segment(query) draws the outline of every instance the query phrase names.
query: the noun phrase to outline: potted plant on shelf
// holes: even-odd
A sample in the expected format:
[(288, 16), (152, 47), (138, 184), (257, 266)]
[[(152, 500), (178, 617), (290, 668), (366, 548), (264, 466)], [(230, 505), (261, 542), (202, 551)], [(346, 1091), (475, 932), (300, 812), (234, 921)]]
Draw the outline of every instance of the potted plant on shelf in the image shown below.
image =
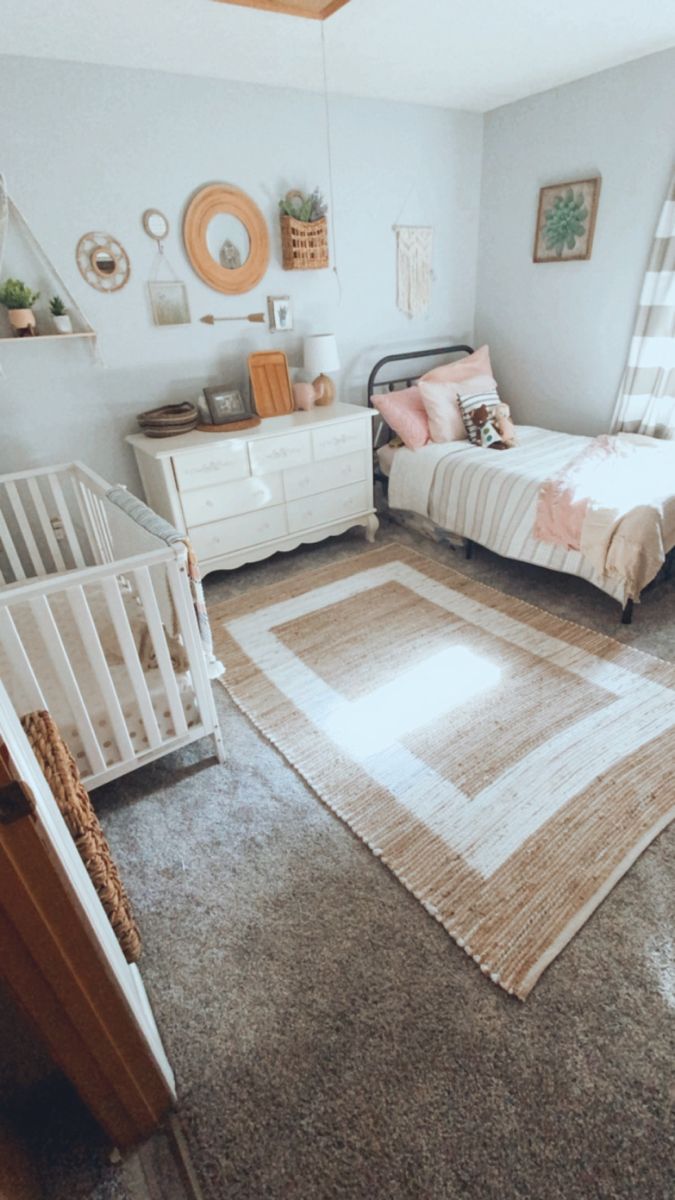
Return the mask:
[(65, 334), (72, 333), (72, 324), (63, 301), (57, 294), (50, 301), (49, 307), (53, 318), (53, 322), (56, 329), (59, 334)]
[(16, 336), (22, 337), (37, 335), (37, 330), (36, 322), (32, 307), (39, 298), (39, 293), (32, 292), (27, 285), (17, 279), (7, 279), (0, 287), (0, 304), (8, 310), (8, 317)]

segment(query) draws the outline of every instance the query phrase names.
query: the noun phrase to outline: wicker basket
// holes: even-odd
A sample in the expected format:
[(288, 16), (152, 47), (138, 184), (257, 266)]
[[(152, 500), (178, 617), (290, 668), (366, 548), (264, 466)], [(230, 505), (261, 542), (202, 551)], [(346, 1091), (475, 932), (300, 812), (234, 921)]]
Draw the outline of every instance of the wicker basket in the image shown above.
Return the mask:
[(304, 222), (283, 214), (280, 219), (281, 228), (283, 266), (284, 270), (305, 270), (329, 267), (328, 230), (327, 221), (325, 217), (313, 222)]
[(55, 798), (128, 962), (137, 962), (141, 952), (141, 939), (128, 898), (97, 817), (85, 788), (81, 782), (77, 766), (55, 723), (47, 711), (36, 711), (22, 716), (21, 723), (46, 780)]

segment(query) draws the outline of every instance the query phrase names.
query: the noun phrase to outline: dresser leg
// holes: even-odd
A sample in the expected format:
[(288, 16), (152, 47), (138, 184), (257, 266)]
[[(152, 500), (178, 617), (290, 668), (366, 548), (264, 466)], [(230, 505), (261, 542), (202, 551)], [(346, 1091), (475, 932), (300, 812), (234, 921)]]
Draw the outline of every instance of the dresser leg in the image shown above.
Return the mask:
[(375, 541), (375, 537), (379, 527), (379, 520), (374, 514), (370, 514), (367, 519), (367, 522), (365, 528), (366, 532), (365, 535), (368, 543), (372, 543)]

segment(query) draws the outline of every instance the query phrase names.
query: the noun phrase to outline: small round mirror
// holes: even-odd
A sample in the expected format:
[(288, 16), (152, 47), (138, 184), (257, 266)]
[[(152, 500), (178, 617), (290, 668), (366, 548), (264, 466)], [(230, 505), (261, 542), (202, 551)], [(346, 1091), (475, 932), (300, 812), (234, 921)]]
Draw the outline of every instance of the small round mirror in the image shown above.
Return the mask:
[(229, 213), (219, 213), (213, 217), (208, 226), (206, 238), (209, 252), (214, 260), (227, 270), (236, 270), (243, 266), (250, 254), (250, 238), (245, 225), (239, 218)]
[(115, 272), (116, 266), (115, 260), (106, 249), (101, 249), (92, 251), (91, 258), (92, 265), (97, 272), (102, 275), (109, 276)]
[(102, 292), (114, 292), (124, 287), (130, 275), (130, 263), (124, 248), (116, 238), (104, 232), (93, 231), (81, 237), (76, 249), (76, 258), (79, 270), (88, 284)]
[(142, 220), (145, 232), (152, 238), (158, 242), (165, 240), (168, 235), (170, 226), (168, 220), (160, 210), (153, 209), (149, 209), (144, 212)]

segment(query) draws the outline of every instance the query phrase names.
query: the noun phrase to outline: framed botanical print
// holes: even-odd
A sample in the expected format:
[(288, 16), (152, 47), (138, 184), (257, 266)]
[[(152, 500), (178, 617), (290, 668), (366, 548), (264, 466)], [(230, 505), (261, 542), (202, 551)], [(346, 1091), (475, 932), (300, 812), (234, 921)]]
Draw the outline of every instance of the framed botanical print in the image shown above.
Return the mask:
[(533, 257), (534, 263), (588, 260), (591, 256), (600, 186), (600, 177), (547, 186), (540, 190)]

